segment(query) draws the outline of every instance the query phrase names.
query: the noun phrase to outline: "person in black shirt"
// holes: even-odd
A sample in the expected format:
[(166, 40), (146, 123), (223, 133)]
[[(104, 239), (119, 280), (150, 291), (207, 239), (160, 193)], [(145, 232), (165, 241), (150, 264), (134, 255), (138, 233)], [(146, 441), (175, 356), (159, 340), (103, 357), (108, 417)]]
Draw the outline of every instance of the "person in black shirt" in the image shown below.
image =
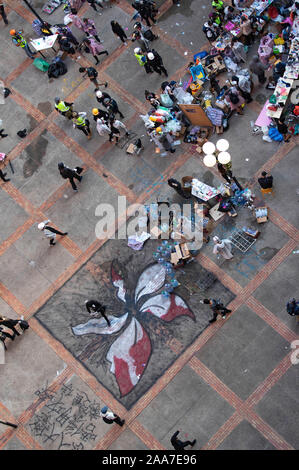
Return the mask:
[(231, 310), (227, 309), (219, 300), (211, 299), (204, 299), (203, 302), (204, 304), (208, 304), (213, 312), (213, 318), (208, 322), (211, 323), (212, 323), (216, 321), (218, 314), (221, 314), (223, 319), (225, 319), (227, 314), (231, 313)]
[(16, 329), (15, 330), (15, 326), (20, 322), (18, 320), (14, 320), (7, 318), (3, 316), (0, 316), (0, 327), (1, 325), (5, 326), (13, 331), (15, 337), (20, 335)]
[(71, 169), (68, 167), (64, 165), (65, 164), (61, 162), (58, 164), (58, 168), (61, 175), (64, 179), (69, 179), (72, 186), (73, 190), (77, 191), (77, 188), (74, 182), (74, 178), (75, 178), (80, 181), (82, 180), (82, 176), (79, 176), (79, 173), (81, 173), (83, 169), (79, 167), (76, 167), (76, 171)]
[(262, 193), (267, 193), (272, 192), (273, 180), (273, 176), (264, 171), (261, 173), (262, 177), (258, 178), (258, 184), (259, 182), (261, 189), (262, 187)]
[(84, 73), (83, 77), (84, 79), (87, 75), (88, 76), (91, 82), (95, 84), (95, 86), (103, 86), (107, 87), (108, 85), (108, 83), (106, 82), (100, 83), (99, 84), (97, 80), (98, 74), (97, 70), (93, 67), (89, 67), (85, 68), (86, 67), (80, 67), (79, 70), (80, 73)]
[(5, 339), (7, 338), (11, 338), (9, 339), (14, 340), (15, 336), (10, 335), (10, 334), (3, 330), (1, 326), (0, 327), (0, 342), (1, 340), (4, 346), (5, 350), (7, 350), (7, 348), (5, 344)]
[(105, 314), (106, 307), (104, 306), (99, 302), (95, 300), (91, 300), (87, 301), (86, 299), (85, 303), (87, 311), (92, 315), (99, 313), (101, 314), (106, 321), (109, 328), (111, 325), (111, 324), (109, 320)]
[(4, 11), (4, 6), (3, 2), (0, 2), (0, 14), (2, 17), (5, 24), (6, 25), (8, 25), (8, 22), (5, 10)]
[(113, 20), (110, 24), (111, 24), (111, 27), (114, 34), (119, 37), (120, 40), (126, 45), (127, 45), (126, 38), (127, 40), (127, 36), (125, 32), (121, 26), (120, 27), (119, 23)]
[(96, 98), (98, 102), (104, 106), (108, 111), (110, 113), (114, 114), (119, 114), (121, 118), (124, 118), (124, 116), (119, 109), (117, 103), (108, 93), (100, 91), (99, 89), (95, 89)]
[(98, 108), (93, 108), (92, 110), (93, 118), (95, 122), (99, 119), (104, 119), (105, 122), (108, 123), (110, 116), (108, 112), (100, 109)]
[(181, 450), (187, 446), (189, 445), (192, 447), (195, 445), (196, 441), (196, 439), (195, 438), (192, 442), (190, 441), (189, 440), (184, 442), (178, 439), (178, 437), (177, 437), (180, 431), (178, 430), (179, 431), (175, 432), (171, 438), (171, 443), (173, 446), (175, 450)]
[(278, 131), (282, 134), (285, 142), (288, 142), (291, 137), (291, 134), (288, 133), (288, 127), (285, 123), (283, 118), (279, 118), (278, 120), (277, 118), (277, 127)]

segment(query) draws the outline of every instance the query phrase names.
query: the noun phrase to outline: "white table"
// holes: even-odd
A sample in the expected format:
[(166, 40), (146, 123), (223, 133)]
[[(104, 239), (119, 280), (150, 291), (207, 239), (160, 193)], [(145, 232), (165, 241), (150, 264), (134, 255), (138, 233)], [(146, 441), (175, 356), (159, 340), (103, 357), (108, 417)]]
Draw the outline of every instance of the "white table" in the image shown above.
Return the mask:
[(204, 201), (207, 201), (213, 198), (221, 192), (219, 190), (213, 187), (209, 186), (202, 182), (196, 179), (192, 179), (192, 187), (191, 194), (200, 199)]
[(44, 58), (44, 56), (41, 51), (52, 48), (56, 53), (56, 51), (53, 47), (56, 41), (58, 35), (56, 34), (52, 34), (54, 35), (38, 38), (36, 39), (31, 41), (30, 43), (38, 53), (39, 51), (40, 53)]

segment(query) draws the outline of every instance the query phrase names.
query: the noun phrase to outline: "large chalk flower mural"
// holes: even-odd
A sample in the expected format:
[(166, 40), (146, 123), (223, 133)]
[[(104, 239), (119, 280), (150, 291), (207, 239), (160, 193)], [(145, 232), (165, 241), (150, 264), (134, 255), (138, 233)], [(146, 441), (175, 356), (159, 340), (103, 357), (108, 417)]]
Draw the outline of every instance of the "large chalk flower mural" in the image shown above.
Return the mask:
[(132, 292), (126, 290), (125, 282), (121, 275), (112, 265), (111, 274), (112, 285), (117, 289), (116, 294), (125, 308), (125, 313), (118, 317), (108, 314), (111, 325), (109, 328), (104, 318), (94, 318), (83, 324), (78, 325), (72, 328), (74, 335), (96, 334), (107, 335), (119, 332), (118, 336), (109, 349), (105, 358), (111, 363), (110, 371), (115, 377), (122, 397), (128, 394), (138, 383), (145, 371), (151, 355), (152, 347), (150, 338), (142, 323), (142, 319), (146, 313), (153, 315), (164, 322), (170, 322), (181, 316), (188, 316), (195, 321), (195, 316), (189, 308), (183, 298), (175, 294), (165, 297), (158, 292), (164, 285), (166, 281), (166, 272), (165, 267), (158, 264), (152, 264), (141, 273), (135, 288)]

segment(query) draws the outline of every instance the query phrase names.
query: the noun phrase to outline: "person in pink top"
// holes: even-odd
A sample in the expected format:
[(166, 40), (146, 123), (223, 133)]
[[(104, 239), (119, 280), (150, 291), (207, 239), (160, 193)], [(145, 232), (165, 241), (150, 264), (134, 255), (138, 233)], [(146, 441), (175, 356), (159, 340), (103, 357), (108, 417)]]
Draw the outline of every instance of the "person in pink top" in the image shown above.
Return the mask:
[(83, 18), (83, 30), (86, 34), (87, 36), (91, 36), (95, 38), (97, 42), (101, 42), (96, 29), (95, 24), (93, 20), (87, 18)]
[(100, 62), (97, 56), (100, 55), (104, 54), (108, 55), (109, 54), (107, 50), (102, 50), (104, 49), (102, 45), (96, 42), (96, 40), (92, 37), (83, 40), (84, 46), (84, 51), (88, 53), (91, 53), (95, 59), (96, 63), (96, 65), (100, 63)]

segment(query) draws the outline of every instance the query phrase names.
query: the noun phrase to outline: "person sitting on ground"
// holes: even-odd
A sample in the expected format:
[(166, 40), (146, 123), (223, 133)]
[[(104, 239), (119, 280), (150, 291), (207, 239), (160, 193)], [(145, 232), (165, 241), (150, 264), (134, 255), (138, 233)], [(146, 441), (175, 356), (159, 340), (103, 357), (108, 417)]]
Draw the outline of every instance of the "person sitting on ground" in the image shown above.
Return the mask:
[(268, 193), (272, 192), (273, 182), (273, 176), (265, 171), (263, 171), (260, 178), (258, 178), (258, 182), (261, 188), (262, 193)]

